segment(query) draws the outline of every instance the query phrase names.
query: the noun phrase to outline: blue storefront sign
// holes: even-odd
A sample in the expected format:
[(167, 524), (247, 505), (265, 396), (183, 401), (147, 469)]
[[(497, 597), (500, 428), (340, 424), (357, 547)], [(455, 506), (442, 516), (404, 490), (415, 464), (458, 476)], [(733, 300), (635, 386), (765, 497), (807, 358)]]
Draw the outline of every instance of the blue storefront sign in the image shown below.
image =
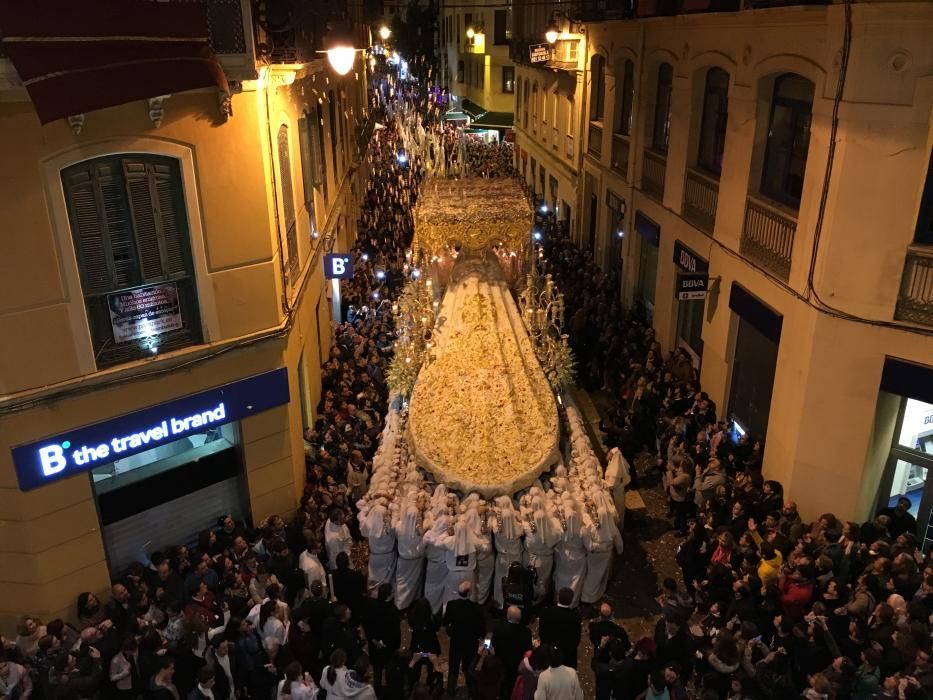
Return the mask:
[(679, 240), (675, 240), (673, 262), (685, 272), (690, 273), (709, 273), (709, 265), (708, 261), (698, 255)]
[(347, 254), (326, 254), (324, 257), (324, 265), (325, 279), (350, 279), (353, 275), (353, 267), (352, 258)]
[(271, 371), (102, 422), (79, 428), (29, 444), (13, 448), (12, 454), (20, 489), (26, 491), (153, 448), (220, 425), (243, 419), (289, 402), (287, 368), (280, 368)]

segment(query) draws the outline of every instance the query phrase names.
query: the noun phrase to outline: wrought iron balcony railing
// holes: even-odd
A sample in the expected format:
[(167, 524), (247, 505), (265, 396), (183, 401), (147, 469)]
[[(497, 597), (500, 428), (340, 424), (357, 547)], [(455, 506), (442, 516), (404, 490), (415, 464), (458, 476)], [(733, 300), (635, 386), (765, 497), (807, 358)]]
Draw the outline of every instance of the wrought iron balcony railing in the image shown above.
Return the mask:
[(630, 143), (628, 137), (622, 134), (613, 134), (612, 141), (612, 157), (611, 168), (628, 180), (628, 165), (630, 149)]
[(769, 270), (782, 279), (787, 280), (789, 276), (796, 226), (796, 221), (788, 215), (778, 210), (773, 206), (755, 197), (748, 195), (742, 236), (740, 242), (740, 251), (745, 257)]
[(587, 153), (598, 159), (600, 159), (602, 151), (602, 127), (599, 123), (591, 122), (589, 124), (587, 140)]
[(913, 246), (907, 251), (900, 290), (895, 310), (895, 319), (904, 320), (933, 327), (933, 246)]
[(666, 155), (650, 150), (646, 149), (643, 154), (643, 162), (641, 184), (641, 190), (647, 195), (660, 202), (663, 202), (665, 186), (666, 166)]
[(686, 173), (683, 206), (683, 217), (695, 226), (706, 233), (712, 235), (714, 226), (718, 200), (718, 180), (696, 169), (688, 168)]

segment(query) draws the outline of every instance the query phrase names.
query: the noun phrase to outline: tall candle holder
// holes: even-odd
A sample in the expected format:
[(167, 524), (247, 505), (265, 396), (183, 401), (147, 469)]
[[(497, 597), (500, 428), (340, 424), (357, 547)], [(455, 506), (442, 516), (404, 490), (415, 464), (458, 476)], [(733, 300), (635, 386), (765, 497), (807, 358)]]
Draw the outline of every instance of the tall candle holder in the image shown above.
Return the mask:
[(555, 393), (574, 382), (574, 357), (568, 343), (568, 335), (563, 332), (565, 317), (565, 306), (564, 297), (555, 284), (551, 274), (540, 275), (537, 270), (537, 266), (532, 266), (530, 272), (526, 277), (526, 285), (523, 291), (519, 293), (519, 304), (522, 318), (533, 344), (536, 355)]

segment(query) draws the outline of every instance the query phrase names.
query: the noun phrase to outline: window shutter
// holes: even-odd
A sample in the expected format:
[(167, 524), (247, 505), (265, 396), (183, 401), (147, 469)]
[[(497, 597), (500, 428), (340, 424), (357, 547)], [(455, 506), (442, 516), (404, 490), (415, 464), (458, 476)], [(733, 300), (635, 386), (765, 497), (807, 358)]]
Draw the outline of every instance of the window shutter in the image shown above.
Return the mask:
[(289, 274), (293, 283), (296, 281), (299, 270), (299, 259), (295, 216), (294, 197), (289, 151), (288, 128), (283, 124), (278, 131), (278, 150), (280, 170), (281, 194), (283, 204), (284, 224), (286, 231), (286, 240)]
[(299, 147), (302, 173), (303, 189), (306, 208), (310, 210), (313, 206), (313, 181), (311, 160), (312, 156), (310, 148), (309, 129), (308, 117), (307, 115), (298, 120)]
[(108, 290), (113, 284), (113, 276), (105, 239), (105, 224), (98, 201), (98, 189), (91, 173), (92, 166), (81, 166), (67, 171), (63, 179), (65, 186), (73, 232), (83, 280), (88, 291)]
[(309, 116), (312, 121), (311, 146), (311, 168), (312, 182), (315, 187), (322, 187), (324, 184), (324, 166), (322, 145), (323, 137), (323, 128), (319, 111), (316, 107)]
[(157, 200), (153, 196), (147, 163), (138, 160), (124, 159), (123, 166), (126, 186), (136, 237), (140, 269), (143, 281), (153, 281), (163, 279), (167, 275), (164, 269), (159, 222), (160, 217)]
[(156, 198), (164, 253), (163, 266), (166, 274), (172, 276), (186, 274), (188, 269), (188, 231), (186, 214), (184, 209), (180, 174), (177, 164), (167, 164), (156, 163), (150, 165)]

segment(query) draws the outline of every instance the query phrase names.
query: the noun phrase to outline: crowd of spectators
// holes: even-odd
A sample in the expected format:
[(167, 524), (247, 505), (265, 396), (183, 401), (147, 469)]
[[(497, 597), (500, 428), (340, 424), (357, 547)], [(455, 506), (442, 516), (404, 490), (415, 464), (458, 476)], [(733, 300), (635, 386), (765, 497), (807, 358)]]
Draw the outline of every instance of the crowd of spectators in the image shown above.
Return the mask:
[[(675, 555), (684, 581), (664, 580), (661, 598), (663, 613), (653, 636), (631, 644), (608, 636), (593, 640), (597, 698), (688, 698), (747, 700), (800, 697), (816, 700), (920, 699), (933, 697), (931, 618), (933, 611), (933, 558), (922, 551), (909, 498), (902, 497), (864, 524), (843, 521), (828, 512), (805, 521), (779, 482), (765, 479), (762, 470), (763, 443), (751, 435), (738, 435), (700, 386), (689, 355), (682, 351), (664, 355), (643, 312), (622, 313), (617, 278), (598, 269), (588, 251), (581, 251), (552, 213), (537, 215), (548, 271), (565, 294), (571, 338), (583, 384), (607, 394), (611, 407), (602, 424), (607, 447), (618, 446), (633, 466), (659, 477), (668, 502), (671, 527), (682, 540)], [(633, 488), (638, 488), (638, 470), (633, 469)]]
[(514, 175), (513, 161), (514, 157), (514, 147), (511, 142), (503, 141), (488, 142), (467, 134), (463, 136), (467, 174), (471, 176), (491, 178), (510, 177)]

